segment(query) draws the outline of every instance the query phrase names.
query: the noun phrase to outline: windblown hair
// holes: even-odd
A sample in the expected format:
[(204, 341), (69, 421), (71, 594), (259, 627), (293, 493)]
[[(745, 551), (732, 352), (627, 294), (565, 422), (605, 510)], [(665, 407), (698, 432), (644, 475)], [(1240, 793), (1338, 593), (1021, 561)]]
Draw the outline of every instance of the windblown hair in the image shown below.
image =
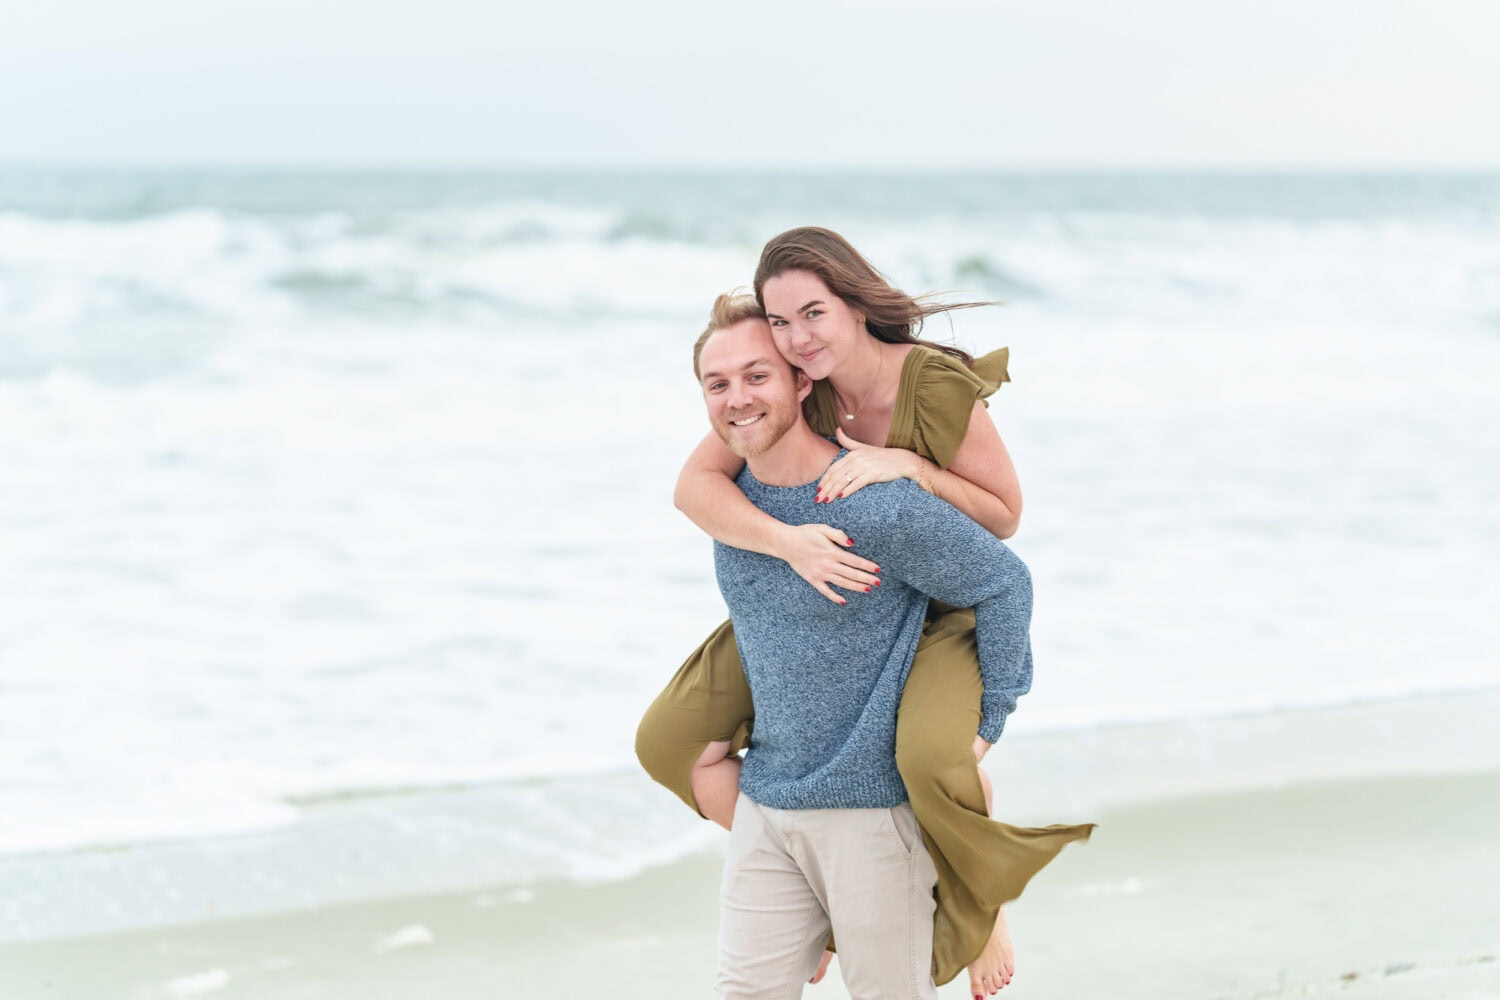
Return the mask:
[(948, 311), (996, 304), (991, 302), (942, 303), (929, 296), (913, 297), (894, 287), (841, 236), (821, 227), (798, 227), (772, 238), (763, 249), (754, 277), (755, 296), (764, 314), (763, 288), (767, 281), (788, 271), (801, 270), (813, 273), (842, 301), (864, 314), (868, 331), (878, 339), (890, 343), (923, 345), (945, 352), (972, 368), (973, 356), (957, 347), (919, 339), (924, 319)]
[(757, 297), (737, 290), (730, 293), (720, 294), (715, 300), (711, 309), (708, 325), (696, 340), (693, 349), (693, 368), (695, 376), (701, 381), (700, 359), (703, 348), (710, 336), (714, 333), (748, 319), (756, 318), (765, 319), (765, 313)]

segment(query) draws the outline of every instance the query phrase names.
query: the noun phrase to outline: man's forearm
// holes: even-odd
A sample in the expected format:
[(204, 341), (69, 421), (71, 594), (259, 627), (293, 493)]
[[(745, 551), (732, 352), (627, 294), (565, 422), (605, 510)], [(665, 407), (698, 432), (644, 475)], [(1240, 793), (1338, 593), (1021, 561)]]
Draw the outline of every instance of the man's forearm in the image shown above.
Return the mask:
[(1007, 568), (1005, 588), (975, 605), (977, 643), (983, 687), (979, 736), (992, 743), (999, 739), (1008, 716), (1015, 709), (1018, 698), (1029, 691), (1032, 679), (1032, 657), (1029, 632), (1032, 606), (1032, 590), (1030, 574), (1023, 562), (1007, 551), (1012, 566)]
[(951, 605), (975, 608), (980, 670), (984, 684), (980, 736), (993, 743), (999, 736), (1018, 698), (1030, 689), (1032, 668), (1029, 633), (1032, 607), (1032, 581), (1024, 562), (989, 532), (947, 504), (922, 492), (912, 491), (895, 522), (891, 550), (882, 560), (883, 567), (928, 595)]

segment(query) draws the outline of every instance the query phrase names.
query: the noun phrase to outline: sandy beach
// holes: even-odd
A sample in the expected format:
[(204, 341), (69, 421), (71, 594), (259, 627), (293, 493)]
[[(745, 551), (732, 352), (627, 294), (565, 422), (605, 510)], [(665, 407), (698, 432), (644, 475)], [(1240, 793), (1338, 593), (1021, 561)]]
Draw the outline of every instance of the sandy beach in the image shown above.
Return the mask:
[[(1011, 909), (1019, 962), (1010, 997), (1264, 998), (1341, 996), (1357, 1000), (1473, 1000), (1500, 992), (1500, 743), (1492, 722), (1500, 691), (1332, 709), (1016, 738), (990, 769), (1017, 820), (1095, 818), (1101, 825), (1091, 844), (1070, 848)], [(6, 1000), (181, 997), (332, 998), (545, 998), (603, 994), (621, 999), (709, 996), (714, 964), (720, 840), (705, 850), (617, 882), (556, 880), (326, 906), (314, 900), (298, 911), (0, 945), (0, 993)], [(847, 996), (835, 975), (806, 994), (836, 1000)], [(946, 999), (966, 995), (962, 977), (940, 991)]]

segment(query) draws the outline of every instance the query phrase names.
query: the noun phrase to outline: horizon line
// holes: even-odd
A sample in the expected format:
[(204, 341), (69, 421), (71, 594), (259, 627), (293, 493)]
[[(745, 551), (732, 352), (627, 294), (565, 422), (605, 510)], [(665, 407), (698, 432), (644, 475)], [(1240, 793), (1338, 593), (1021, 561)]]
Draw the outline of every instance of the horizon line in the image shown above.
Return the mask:
[(1036, 176), (1040, 175), (1103, 176), (1165, 175), (1170, 176), (1396, 176), (1425, 175), (1468, 176), (1500, 174), (1500, 163), (1486, 164), (1349, 163), (1257, 164), (999, 164), (950, 166), (825, 164), (790, 167), (705, 163), (530, 163), (495, 161), (303, 158), (258, 158), (237, 160), (218, 158), (126, 158), (0, 157), (0, 171), (29, 170), (235, 171), (308, 172), (338, 172), (542, 174), (682, 174), (755, 177), (802, 177), (853, 174), (872, 177)]

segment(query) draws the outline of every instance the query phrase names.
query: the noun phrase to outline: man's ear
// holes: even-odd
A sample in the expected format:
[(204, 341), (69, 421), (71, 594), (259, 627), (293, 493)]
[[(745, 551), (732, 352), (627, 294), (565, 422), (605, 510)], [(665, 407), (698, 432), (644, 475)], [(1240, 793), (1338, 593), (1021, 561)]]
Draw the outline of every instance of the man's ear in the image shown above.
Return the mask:
[(811, 393), (813, 384), (812, 380), (800, 369), (794, 369), (794, 376), (797, 389), (797, 398), (799, 403), (804, 401)]

